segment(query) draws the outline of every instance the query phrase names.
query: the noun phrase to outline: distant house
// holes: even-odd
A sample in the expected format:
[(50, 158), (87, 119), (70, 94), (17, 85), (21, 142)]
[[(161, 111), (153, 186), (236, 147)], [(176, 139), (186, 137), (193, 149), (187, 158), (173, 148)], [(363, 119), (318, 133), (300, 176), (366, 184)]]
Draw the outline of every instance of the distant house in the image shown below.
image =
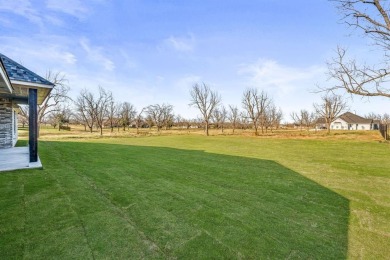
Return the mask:
[(316, 125), (316, 129), (327, 129), (327, 126), (325, 118), (321, 117), (317, 119), (315, 125)]
[[(364, 118), (358, 115), (354, 114), (350, 112), (346, 112), (335, 119), (330, 125), (330, 129), (335, 130), (378, 130), (380, 125), (380, 120), (376, 120)], [(316, 124), (316, 129), (327, 129), (326, 121), (325, 118), (321, 117), (317, 119)]]
[(371, 119), (364, 118), (350, 112), (346, 112), (338, 117), (331, 123), (330, 128), (333, 130), (375, 130), (379, 129), (379, 121)]

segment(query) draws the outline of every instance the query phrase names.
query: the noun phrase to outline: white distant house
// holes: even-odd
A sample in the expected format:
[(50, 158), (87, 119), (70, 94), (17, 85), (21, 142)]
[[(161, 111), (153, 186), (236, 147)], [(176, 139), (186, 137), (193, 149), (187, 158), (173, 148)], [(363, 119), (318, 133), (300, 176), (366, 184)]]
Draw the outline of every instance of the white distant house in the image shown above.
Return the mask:
[(378, 130), (379, 128), (379, 122), (376, 120), (364, 118), (350, 112), (346, 112), (338, 117), (331, 123), (330, 128), (333, 130)]

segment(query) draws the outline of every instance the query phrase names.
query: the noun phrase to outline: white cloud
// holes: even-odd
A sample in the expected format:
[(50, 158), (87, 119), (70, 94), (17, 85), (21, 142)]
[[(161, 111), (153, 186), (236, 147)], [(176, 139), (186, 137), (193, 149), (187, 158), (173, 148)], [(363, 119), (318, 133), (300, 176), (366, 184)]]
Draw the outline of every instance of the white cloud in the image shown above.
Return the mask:
[(272, 96), (276, 106), (282, 108), (284, 115), (284, 120), (290, 121), (289, 114), (294, 111), (298, 111), (301, 109), (305, 109), (312, 110), (313, 102), (317, 102), (320, 95), (313, 93), (316, 88), (316, 84), (326, 82), (326, 66), (295, 67), (279, 64), (277, 61), (260, 59), (258, 61), (249, 64), (241, 65), (238, 74), (244, 77), (245, 84), (249, 87), (255, 87), (264, 90)]
[(123, 49), (118, 49), (120, 55), (123, 60), (121, 62), (122, 65), (120, 66), (123, 68), (125, 68), (129, 70), (132, 70), (138, 67), (137, 63), (134, 59), (130, 57), (127, 50)]
[(67, 38), (63, 37), (48, 36), (46, 37), (36, 37), (38, 38), (31, 37), (27, 38), (19, 37), (0, 37), (0, 48), (4, 54), (17, 61), (26, 62), (26, 64), (34, 64), (38, 67), (44, 67), (44, 70), (57, 68), (58, 69), (66, 67), (70, 65), (76, 64), (77, 60), (76, 55), (72, 50), (71, 52), (72, 46), (67, 46), (64, 44), (68, 42)]
[(68, 0), (64, 1), (54, 0), (47, 0), (46, 3), (47, 8), (55, 11), (60, 12), (76, 17), (80, 19), (85, 17), (89, 12), (89, 9), (79, 0)]
[(69, 52), (64, 52), (62, 56), (62, 58), (66, 63), (71, 64), (75, 64), (77, 60), (74, 54), (73, 54)]
[(59, 18), (52, 15), (46, 15), (45, 18), (46, 21), (53, 25), (58, 26), (64, 26), (65, 24), (63, 20), (59, 19)]
[(196, 83), (198, 83), (201, 81), (201, 77), (196, 75), (187, 75), (176, 80), (175, 84), (174, 82), (174, 87), (178, 90), (185, 93), (189, 93), (189, 89)]
[(254, 87), (267, 88), (274, 90), (279, 94), (288, 94), (298, 90), (303, 91), (309, 91), (310, 88), (314, 88), (316, 83), (322, 78), (323, 80), (326, 70), (324, 66), (312, 66), (303, 68), (284, 66), (273, 60), (263, 60), (261, 59), (256, 62), (251, 64), (242, 65), (238, 71), (239, 75), (247, 76), (249, 85)]
[(83, 38), (80, 40), (80, 44), (85, 52), (86, 52), (89, 58), (90, 59), (94, 61), (99, 62), (105, 69), (106, 70), (111, 71), (115, 69), (115, 66), (113, 62), (108, 58), (102, 54), (103, 50), (103, 48), (99, 47), (95, 47), (91, 46), (89, 41), (87, 38)]
[(33, 7), (30, 0), (11, 0), (13, 1), (5, 0), (0, 0), (0, 10), (6, 11), (23, 17), (34, 23), (39, 25), (42, 26), (42, 20), (37, 10), (33, 8)]
[(166, 45), (172, 48), (177, 51), (182, 52), (189, 52), (194, 50), (195, 44), (195, 39), (192, 33), (187, 36), (185, 37), (177, 37), (171, 36), (168, 38), (164, 40), (165, 45)]

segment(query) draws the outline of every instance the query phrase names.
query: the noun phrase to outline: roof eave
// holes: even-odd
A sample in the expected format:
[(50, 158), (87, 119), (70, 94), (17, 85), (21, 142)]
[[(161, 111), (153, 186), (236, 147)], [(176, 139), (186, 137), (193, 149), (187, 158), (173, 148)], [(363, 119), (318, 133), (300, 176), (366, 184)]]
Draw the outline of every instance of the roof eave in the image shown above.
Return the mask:
[(53, 89), (55, 85), (54, 84), (50, 85), (37, 83), (24, 81), (12, 80), (11, 81), (12, 84), (23, 85), (33, 87), (38, 87), (42, 88)]
[(0, 58), (0, 68), (1, 66), (0, 73), (1, 77), (3, 78), (10, 93), (14, 92), (13, 91), (13, 88), (10, 80), (7, 74), (4, 66), (2, 61), (1, 60)]

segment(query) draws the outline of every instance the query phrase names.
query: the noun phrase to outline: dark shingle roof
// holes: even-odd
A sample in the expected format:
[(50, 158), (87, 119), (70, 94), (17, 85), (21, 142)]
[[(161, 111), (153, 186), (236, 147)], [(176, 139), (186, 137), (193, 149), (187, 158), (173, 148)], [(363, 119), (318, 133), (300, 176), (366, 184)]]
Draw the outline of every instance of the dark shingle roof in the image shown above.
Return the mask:
[(372, 123), (372, 119), (367, 119), (359, 116), (350, 112), (347, 112), (343, 114), (338, 117), (348, 123), (352, 124), (353, 123), (368, 124)]
[(326, 122), (325, 118), (323, 117), (319, 117), (318, 119), (317, 117), (316, 124), (325, 124)]
[(45, 79), (38, 75), (16, 62), (4, 55), (0, 53), (0, 57), (3, 63), (8, 76), (11, 81), (13, 80), (32, 83), (41, 84), (51, 86), (55, 85), (54, 84)]

